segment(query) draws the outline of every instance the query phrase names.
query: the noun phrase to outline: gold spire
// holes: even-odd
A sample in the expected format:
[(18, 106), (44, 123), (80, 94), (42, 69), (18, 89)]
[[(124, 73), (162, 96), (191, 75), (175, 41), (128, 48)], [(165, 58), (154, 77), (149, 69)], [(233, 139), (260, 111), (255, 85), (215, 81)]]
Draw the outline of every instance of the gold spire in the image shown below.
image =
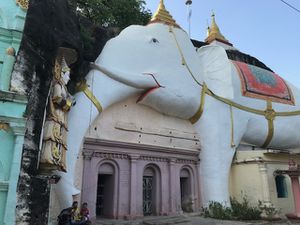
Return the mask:
[(165, 1), (161, 0), (160, 1), (158, 8), (155, 13), (152, 17), (149, 23), (164, 23), (173, 26), (177, 27), (181, 28), (180, 27), (172, 17), (168, 11), (167, 11), (165, 7), (164, 2)]
[(208, 35), (206, 39), (205, 38), (205, 42), (210, 43), (215, 40), (222, 42), (226, 44), (232, 45), (221, 33), (219, 28), (215, 20), (215, 15), (216, 14), (212, 13), (212, 22), (211, 27), (208, 27)]

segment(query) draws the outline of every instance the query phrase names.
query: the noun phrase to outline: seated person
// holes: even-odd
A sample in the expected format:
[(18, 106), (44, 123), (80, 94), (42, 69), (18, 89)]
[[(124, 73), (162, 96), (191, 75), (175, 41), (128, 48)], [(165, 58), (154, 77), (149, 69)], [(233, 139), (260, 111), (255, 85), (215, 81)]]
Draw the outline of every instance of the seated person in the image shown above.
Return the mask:
[(69, 225), (71, 221), (72, 207), (68, 207), (70, 208), (63, 209), (58, 216), (58, 225)]
[(87, 221), (89, 221), (89, 209), (87, 208), (88, 204), (85, 202), (84, 204), (83, 202), (81, 209), (80, 214), (82, 218), (82, 220)]

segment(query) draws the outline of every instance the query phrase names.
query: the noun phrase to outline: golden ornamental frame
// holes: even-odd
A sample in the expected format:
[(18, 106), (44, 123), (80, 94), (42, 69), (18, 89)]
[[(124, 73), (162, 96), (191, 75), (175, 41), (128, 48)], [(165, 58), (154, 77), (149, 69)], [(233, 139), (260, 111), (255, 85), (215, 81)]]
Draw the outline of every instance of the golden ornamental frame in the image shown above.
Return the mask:
[(22, 9), (27, 10), (29, 5), (29, 0), (16, 0), (16, 2)]

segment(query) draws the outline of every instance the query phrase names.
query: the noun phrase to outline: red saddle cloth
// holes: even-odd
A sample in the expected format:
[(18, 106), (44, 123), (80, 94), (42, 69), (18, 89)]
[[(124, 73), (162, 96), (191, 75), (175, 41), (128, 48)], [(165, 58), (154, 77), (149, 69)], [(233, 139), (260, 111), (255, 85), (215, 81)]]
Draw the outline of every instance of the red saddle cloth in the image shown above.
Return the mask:
[(244, 63), (243, 62), (233, 61), (233, 62), (236, 67), (241, 81), (242, 93), (244, 96), (277, 102), (287, 104), (294, 105), (294, 99), (292, 91), (286, 83), (281, 77), (274, 73), (265, 69), (255, 66)]

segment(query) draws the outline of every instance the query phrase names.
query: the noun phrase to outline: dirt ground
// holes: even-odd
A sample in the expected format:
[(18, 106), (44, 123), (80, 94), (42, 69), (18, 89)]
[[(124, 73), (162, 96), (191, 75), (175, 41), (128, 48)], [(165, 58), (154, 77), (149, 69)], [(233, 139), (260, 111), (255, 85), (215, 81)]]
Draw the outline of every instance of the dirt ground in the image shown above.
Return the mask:
[(174, 216), (170, 216), (150, 217), (146, 217), (142, 219), (135, 220), (129, 221), (131, 220), (115, 220), (103, 219), (99, 219), (93, 224), (98, 225), (170, 225), (174, 224), (181, 225), (300, 225), (300, 221), (291, 221), (284, 219), (277, 221), (267, 221), (263, 220), (253, 221), (231, 221), (219, 220), (208, 218), (200, 217), (202, 216), (184, 214), (186, 215)]

